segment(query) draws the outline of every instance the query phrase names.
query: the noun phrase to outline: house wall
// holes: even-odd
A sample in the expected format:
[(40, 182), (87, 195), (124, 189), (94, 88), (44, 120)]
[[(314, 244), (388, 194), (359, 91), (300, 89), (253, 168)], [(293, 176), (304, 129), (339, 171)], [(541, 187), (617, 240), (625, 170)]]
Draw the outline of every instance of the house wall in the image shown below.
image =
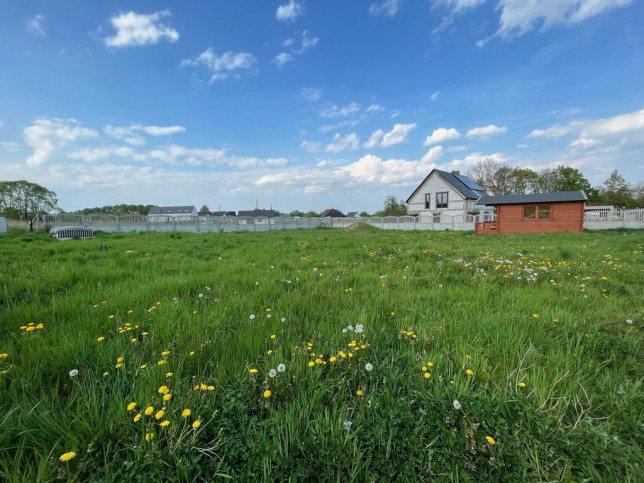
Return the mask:
[[(409, 201), (407, 211), (408, 215), (418, 215), (422, 218), (432, 218), (434, 213), (439, 213), (456, 217), (464, 220), (467, 212), (467, 205), (466, 201), (461, 194), (452, 187), (439, 175), (439, 174), (435, 173), (431, 177), (425, 181)], [(440, 192), (448, 192), (448, 208), (436, 208), (436, 193)], [(431, 201), (429, 210), (425, 208), (425, 194), (431, 193)]]
[[(562, 202), (560, 203), (524, 204), (502, 205), (497, 205), (497, 225), (498, 233), (546, 233), (563, 231), (583, 233), (584, 207), (584, 202)], [(536, 207), (540, 205), (546, 205), (551, 207), (550, 219), (546, 220), (524, 220), (524, 206), (531, 206)]]

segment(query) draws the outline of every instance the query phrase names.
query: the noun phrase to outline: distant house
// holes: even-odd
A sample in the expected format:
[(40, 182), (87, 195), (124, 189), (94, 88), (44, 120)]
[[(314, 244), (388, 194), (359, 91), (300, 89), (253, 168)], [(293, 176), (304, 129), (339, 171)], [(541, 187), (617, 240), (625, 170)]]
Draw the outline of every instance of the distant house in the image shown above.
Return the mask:
[(198, 212), (195, 206), (167, 206), (163, 207), (155, 206), (148, 211), (148, 220), (151, 222), (165, 222), (174, 219), (177, 221), (191, 221), (193, 218), (198, 216)]
[(359, 212), (353, 211), (352, 212), (348, 212), (346, 216), (350, 218), (360, 218), (360, 216)]
[(487, 194), (484, 190), (470, 178), (445, 171), (434, 169), (429, 174), (420, 184), (406, 201), (408, 215), (414, 215), (423, 218), (432, 218), (433, 222), (441, 222), (442, 215), (447, 215), (458, 221), (467, 221), (467, 215), (473, 215), (480, 214), (484, 207), (476, 204), (480, 197)]
[(242, 217), (251, 217), (258, 218), (256, 217), (274, 218), (280, 216), (278, 212), (274, 210), (258, 209), (257, 208), (253, 210), (239, 210), (237, 216)]
[(222, 218), (233, 217), (237, 216), (235, 211), (211, 211), (213, 212), (209, 212), (209, 216), (214, 217), (218, 217)]
[(585, 191), (576, 191), (543, 193), (522, 195), (484, 196), (478, 202), (497, 209), (497, 221), (476, 223), (475, 228), (476, 234), (491, 233), (546, 233), (562, 231), (582, 233), (583, 229), (585, 203), (587, 199)]
[(320, 217), (329, 218), (343, 218), (348, 216), (346, 215), (345, 215), (341, 212), (338, 210), (334, 209), (330, 209)]

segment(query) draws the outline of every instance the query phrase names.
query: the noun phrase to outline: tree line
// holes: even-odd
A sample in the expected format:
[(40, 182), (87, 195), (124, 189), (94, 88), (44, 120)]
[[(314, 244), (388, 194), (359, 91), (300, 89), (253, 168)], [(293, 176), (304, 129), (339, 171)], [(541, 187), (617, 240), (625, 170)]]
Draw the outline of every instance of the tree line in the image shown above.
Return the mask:
[(1, 216), (12, 219), (28, 220), (32, 219), (38, 214), (51, 214), (59, 211), (57, 196), (55, 192), (51, 191), (46, 188), (35, 183), (31, 183), (25, 180), (17, 181), (0, 181), (0, 212)]

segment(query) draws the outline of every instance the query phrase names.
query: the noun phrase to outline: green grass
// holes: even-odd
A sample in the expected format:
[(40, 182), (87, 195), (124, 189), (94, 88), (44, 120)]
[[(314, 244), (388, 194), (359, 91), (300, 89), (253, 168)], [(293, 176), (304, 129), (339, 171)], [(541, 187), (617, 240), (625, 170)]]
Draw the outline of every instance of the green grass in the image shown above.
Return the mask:
[[(357, 230), (307, 230), (260, 233), (100, 235), (98, 239), (58, 242), (44, 234), (8, 233), (0, 241), (0, 478), (10, 481), (63, 479), (76, 481), (233, 479), (372, 481), (379, 480), (640, 481), (644, 478), (643, 235), (637, 231), (476, 237), (470, 233)], [(65, 463), (59, 457), (70, 450), (77, 455)], [(171, 398), (164, 402), (161, 386), (167, 386)], [(150, 417), (142, 412), (150, 405), (155, 409)], [(268, 373), (284, 363), (285, 372)]]

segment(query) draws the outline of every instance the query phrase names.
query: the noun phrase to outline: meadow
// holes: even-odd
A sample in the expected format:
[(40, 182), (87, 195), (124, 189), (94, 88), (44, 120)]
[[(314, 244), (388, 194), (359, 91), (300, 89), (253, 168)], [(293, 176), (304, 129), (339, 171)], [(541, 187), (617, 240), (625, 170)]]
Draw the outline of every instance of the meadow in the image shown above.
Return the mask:
[(528, 481), (640, 481), (644, 480), (643, 232), (632, 230), (540, 235), (475, 236), (471, 233), (383, 231), (361, 227), (352, 231), (323, 229), (259, 233), (197, 234), (98, 234), (96, 239), (56, 241), (47, 235), (12, 231), (0, 240), (0, 479), (8, 481), (172, 481), (252, 480), (421, 481), (427, 480)]

